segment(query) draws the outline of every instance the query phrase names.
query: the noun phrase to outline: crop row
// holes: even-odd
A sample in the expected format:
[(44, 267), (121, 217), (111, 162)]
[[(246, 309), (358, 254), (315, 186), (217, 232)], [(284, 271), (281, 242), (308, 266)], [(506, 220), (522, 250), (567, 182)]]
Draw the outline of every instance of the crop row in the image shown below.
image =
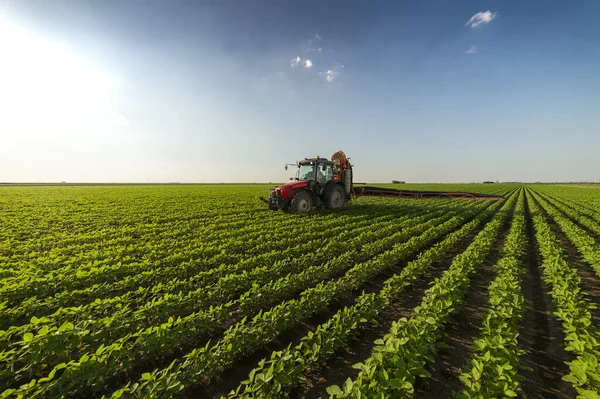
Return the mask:
[[(72, 236), (68, 229), (27, 242), (18, 241), (4, 251), (0, 251), (1, 266), (0, 270), (6, 278), (13, 269), (13, 275), (50, 274), (57, 269), (71, 270), (84, 268), (101, 263), (107, 255), (113, 255), (117, 250), (123, 262), (139, 260), (139, 256), (152, 260), (162, 254), (155, 252), (156, 248), (165, 248), (163, 244), (176, 239), (182, 243), (192, 241), (199, 238), (215, 240), (240, 237), (248, 233), (265, 231), (280, 224), (293, 226), (293, 221), (274, 217), (257, 219), (249, 215), (243, 215), (227, 219), (228, 215), (220, 215), (213, 212), (209, 217), (189, 220), (182, 215), (177, 219), (164, 223), (134, 223), (113, 227), (103, 228), (94, 223), (98, 230)], [(226, 245), (229, 240), (225, 240), (220, 243)], [(78, 216), (69, 215), (71, 220)], [(66, 238), (60, 237), (67, 234)]]
[[(321, 362), (341, 348), (347, 345), (354, 334), (375, 320), (378, 314), (400, 296), (402, 292), (425, 274), (433, 264), (442, 260), (446, 254), (483, 222), (491, 217), (491, 212), (484, 212), (458, 230), (449, 234), (440, 242), (419, 255), (417, 259), (408, 263), (402, 271), (384, 282), (382, 290), (375, 294), (362, 294), (355, 301), (354, 305), (340, 310), (330, 319), (302, 338), (300, 344), (294, 347), (289, 346), (283, 350), (273, 352), (271, 356), (260, 361), (257, 367), (252, 370), (247, 379), (228, 395), (229, 398), (275, 398), (299, 383), (307, 369), (316, 364)], [(398, 262), (401, 252), (395, 254), (391, 251), (385, 261), (391, 267)], [(495, 204), (490, 210), (499, 205)]]
[(544, 193), (550, 195), (555, 199), (560, 201), (590, 219), (600, 224), (600, 201), (598, 201), (597, 191), (587, 192), (590, 194), (597, 194), (595, 195), (583, 195), (588, 190), (579, 190), (573, 193), (572, 189), (567, 189), (554, 187), (550, 190), (539, 187), (535, 191), (539, 193)]
[[(201, 376), (211, 371), (210, 358), (211, 351), (217, 348), (213, 347), (212, 350), (202, 349), (195, 354), (193, 359), (187, 358), (182, 367), (177, 367), (173, 370), (168, 370), (146, 376), (147, 380), (139, 381), (140, 385), (134, 384), (132, 386), (116, 392), (116, 397), (125, 392), (132, 392), (137, 395), (153, 395), (157, 386), (168, 384), (169, 386), (175, 380), (176, 388), (180, 388), (186, 385), (193, 385), (201, 381)], [(408, 242), (389, 252), (382, 255), (381, 259), (377, 258), (362, 265), (357, 265), (357, 271), (361, 270), (363, 271), (356, 276), (361, 277), (361, 273), (369, 273), (365, 275), (362, 275), (361, 282), (365, 281), (370, 277), (382, 270), (392, 267), (400, 260), (417, 250), (422, 245), (417, 245), (418, 241), (413, 244), (417, 237), (415, 237)], [(374, 303), (366, 298), (367, 307), (370, 308)], [(334, 291), (336, 286), (333, 282), (330, 291)], [(241, 348), (243, 354), (248, 354), (247, 349)], [(262, 340), (257, 340), (256, 347), (260, 345)], [(198, 375), (199, 370), (205, 370), (202, 374)], [(184, 374), (183, 379), (179, 374), (183, 372)], [(191, 365), (186, 367), (186, 362)], [(161, 389), (160, 394), (165, 394)], [(212, 374), (216, 371), (212, 369)], [(138, 388), (141, 384), (142, 389)], [(209, 362), (208, 366), (205, 361)], [(193, 364), (190, 360), (194, 360)], [(309, 306), (310, 301), (306, 306)]]
[[(75, 322), (89, 319), (126, 314), (145, 304), (151, 307), (166, 299), (176, 300), (176, 296), (183, 300), (186, 294), (216, 283), (225, 277), (236, 274), (246, 273), (260, 266), (288, 261), (310, 255), (319, 248), (324, 252), (323, 241), (331, 233), (340, 234), (342, 239), (348, 240), (354, 236), (351, 232), (347, 231), (348, 227), (353, 227), (356, 234), (367, 231), (373, 222), (380, 223), (384, 227), (399, 219), (394, 215), (376, 217), (370, 220), (359, 221), (349, 226), (335, 223), (322, 230), (305, 232), (298, 235), (298, 243), (285, 251), (269, 251), (253, 257), (248, 257), (237, 263), (221, 263), (218, 267), (183, 278), (179, 276), (168, 276), (165, 281), (153, 280), (153, 284), (147, 287), (140, 286), (127, 292), (122, 295), (111, 298), (98, 299), (87, 304), (74, 307), (60, 307), (64, 302), (55, 297), (35, 301), (26, 305), (7, 309), (3, 314), (6, 322), (17, 320), (25, 315), (38, 314), (58, 307), (56, 312), (45, 317), (37, 317), (32, 320), (37, 329), (47, 324), (60, 324), (66, 321)], [(27, 324), (22, 326), (12, 326), (0, 336), (0, 343), (4, 343), (19, 335), (29, 332), (30, 328)], [(90, 297), (99, 297), (101, 292), (92, 287), (85, 292)], [(122, 281), (121, 286), (129, 286), (132, 282)], [(185, 268), (188, 264), (182, 263), (181, 268)], [(66, 297), (74, 293), (64, 293)], [(135, 279), (139, 283), (141, 279)], [(1, 349), (5, 346), (0, 344)]]
[[(19, 363), (23, 365), (27, 374), (40, 375), (45, 369), (97, 348), (102, 343), (109, 343), (118, 338), (128, 334), (133, 334), (149, 325), (159, 325), (178, 315), (184, 316), (225, 303), (244, 292), (248, 291), (238, 302), (245, 304), (253, 288), (260, 287), (294, 272), (323, 269), (322, 264), (349, 251), (356, 251), (360, 248), (364, 257), (370, 256), (369, 250), (393, 241), (402, 233), (396, 230), (409, 223), (418, 225), (429, 219), (432, 224), (449, 216), (439, 216), (447, 212), (439, 211), (427, 215), (414, 217), (407, 215), (402, 218), (386, 223), (381, 223), (381, 228), (375, 231), (367, 226), (339, 236), (341, 242), (332, 241), (318, 251), (308, 253), (297, 258), (275, 263), (270, 267), (261, 267), (239, 274), (224, 275), (216, 284), (204, 286), (185, 295), (174, 294), (163, 297), (163, 301), (153, 301), (149, 306), (145, 306), (134, 312), (120, 313), (98, 319), (84, 320), (76, 325), (67, 321), (65, 326), (57, 324), (34, 325), (40, 332), (35, 335), (29, 332), (27, 341), (15, 342), (13, 348), (0, 353), (2, 363), (6, 376), (18, 379), (22, 373)], [(228, 311), (232, 313), (232, 304), (227, 304)], [(299, 281), (297, 275), (293, 274), (294, 281)], [(6, 332), (13, 332), (21, 329), (17, 328)]]
[[(20, 244), (12, 247), (9, 256), (3, 256), (0, 271), (2, 277), (17, 277), (39, 275), (59, 275), (63, 272), (101, 266), (108, 256), (119, 255), (119, 259), (122, 263), (139, 261), (140, 254), (149, 259), (155, 259), (160, 255), (155, 252), (156, 248), (165, 248), (164, 244), (176, 239), (182, 242), (189, 242), (202, 237), (203, 241), (238, 237), (286, 223), (277, 219), (266, 219), (249, 225), (247, 217), (223, 222), (222, 217), (214, 217), (201, 221), (203, 223), (174, 221), (165, 225), (161, 224), (125, 226), (119, 228), (103, 229), (63, 239), (59, 237), (51, 236), (36, 240), (28, 245)], [(226, 240), (221, 244), (227, 244)]]
[(536, 238), (543, 260), (542, 267), (545, 281), (551, 288), (550, 292), (554, 304), (557, 309), (555, 313), (561, 322), (565, 336), (565, 344), (566, 350), (575, 353), (576, 359), (570, 362), (570, 373), (562, 378), (571, 383), (582, 397), (588, 398), (597, 397), (600, 390), (600, 331), (592, 324), (591, 305), (588, 297), (581, 291), (579, 278), (576, 269), (564, 260), (560, 243), (550, 228), (538, 205), (531, 198), (528, 192), (528, 202), (531, 209)]
[(414, 392), (414, 384), (418, 378), (426, 378), (431, 376), (424, 366), (433, 359), (438, 341), (443, 335), (444, 327), (452, 314), (458, 310), (470, 283), (470, 278), (487, 258), (503, 227), (510, 215), (510, 210), (515, 204), (516, 196), (512, 196), (495, 216), (475, 238), (469, 247), (462, 253), (456, 256), (451, 265), (424, 295), (421, 304), (414, 309), (410, 318), (403, 318), (393, 323), (388, 334), (381, 339), (376, 340), (372, 355), (364, 362), (354, 366), (359, 369), (358, 376), (353, 380), (349, 378), (342, 387), (332, 386), (328, 388), (328, 393), (334, 397), (382, 398), (411, 396)]
[[(15, 269), (16, 277), (12, 279), (5, 279), (3, 283), (13, 285), (19, 281), (30, 279), (38, 275), (49, 280), (78, 272), (82, 272), (92, 268), (97, 269), (103, 266), (116, 266), (110, 256), (118, 255), (122, 264), (144, 260), (151, 262), (161, 260), (168, 261), (170, 256), (174, 256), (179, 253), (168, 254), (164, 249), (186, 247), (198, 251), (203, 250), (203, 245), (210, 244), (207, 248), (218, 247), (212, 251), (218, 254), (221, 250), (230, 252), (240, 248), (235, 247), (236, 243), (276, 230), (280, 236), (293, 229), (298, 224), (294, 219), (264, 218), (257, 220), (246, 215), (233, 221), (223, 222), (220, 217), (213, 220), (203, 220), (202, 224), (194, 223), (171, 223), (160, 228), (154, 225), (146, 232), (149, 227), (126, 226), (115, 233), (119, 235), (115, 240), (105, 239), (99, 243), (103, 245), (94, 245), (83, 242), (74, 247), (83, 250), (83, 254), (77, 253), (68, 258), (62, 258), (53, 250), (38, 253), (34, 252), (25, 262), (21, 262), (22, 267)], [(323, 221), (339, 219), (341, 214), (331, 214), (315, 220), (307, 220), (308, 224), (320, 225)], [(34, 261), (39, 257), (44, 264), (38, 268)], [(7, 266), (11, 262), (3, 262), (2, 272), (7, 273)], [(184, 256), (193, 256), (195, 252), (186, 250)], [(140, 239), (143, 231), (151, 240)], [(342, 215), (353, 215), (352, 209)], [(123, 235), (128, 236), (126, 241), (122, 243)], [(174, 240), (178, 241), (176, 246), (170, 245)]]
[[(267, 231), (278, 224), (292, 226), (295, 220), (278, 213), (265, 213), (264, 208), (259, 211), (242, 207), (235, 212), (222, 210), (213, 198), (209, 205), (193, 206), (197, 199), (182, 204), (172, 200), (167, 206), (151, 206), (145, 209), (143, 203), (133, 207), (120, 196), (114, 207), (102, 213), (102, 202), (96, 201), (90, 205), (80, 200), (76, 207), (69, 201), (60, 205), (61, 212), (52, 212), (37, 213), (42, 204), (21, 208), (19, 212), (9, 212), (17, 201), (10, 202), (3, 208), (4, 224), (0, 237), (0, 272), (7, 272), (10, 268), (27, 273), (39, 273), (61, 267), (86, 266), (87, 261), (101, 261), (106, 253), (112, 254), (114, 250), (126, 251), (121, 254), (127, 257), (127, 250), (143, 246), (144, 250), (135, 254), (153, 259), (153, 247), (165, 247), (159, 244), (167, 239), (180, 239), (184, 242), (200, 237), (204, 240), (212, 236), (218, 240), (217, 232), (223, 238), (238, 238), (247, 230)], [(339, 213), (320, 215), (304, 221), (312, 224), (339, 217)], [(24, 239), (17, 230), (43, 232), (31, 240)], [(341, 214), (356, 216), (364, 214), (363, 210), (353, 207), (344, 210)], [(40, 226), (20, 226), (29, 215), (33, 215)], [(73, 228), (73, 224), (80, 224), (90, 231), (79, 231)], [(385, 209), (374, 207), (371, 212), (383, 214)], [(118, 219), (118, 223), (105, 223), (103, 218)], [(13, 220), (20, 222), (12, 227), (9, 223)]]
[(566, 215), (588, 229), (599, 237), (600, 237), (600, 214), (595, 218), (593, 213), (587, 211), (582, 205), (575, 201), (571, 200), (560, 200), (555, 197), (557, 196), (551, 196), (547, 194), (543, 194), (542, 197), (547, 201), (560, 210)]
[(504, 255), (494, 267), (497, 275), (488, 288), (489, 292), (488, 309), (483, 319), (479, 337), (474, 341), (471, 359), (459, 377), (464, 386), (456, 397), (472, 399), (478, 398), (523, 396), (518, 374), (519, 368), (519, 358), (524, 352), (518, 347), (519, 325), (525, 310), (525, 299), (522, 293), (522, 277), (525, 271), (524, 264), (528, 243), (524, 210), (524, 195), (520, 195), (517, 203), (511, 227), (503, 248)]
[[(229, 329), (220, 341), (213, 345), (208, 344), (204, 347), (196, 349), (182, 358), (172, 363), (169, 367), (146, 374), (136, 383), (131, 383), (114, 393), (115, 397), (125, 394), (129, 396), (141, 396), (162, 397), (167, 396), (188, 386), (197, 384), (215, 375), (224, 369), (232, 365), (243, 356), (249, 355), (282, 333), (294, 327), (302, 320), (327, 309), (333, 301), (338, 300), (355, 290), (384, 270), (393, 266), (384, 261), (393, 256), (397, 262), (415, 254), (421, 249), (464, 223), (465, 218), (470, 215), (453, 217), (442, 225), (434, 225), (419, 235), (412, 233), (406, 235), (407, 241), (395, 245), (368, 261), (350, 262), (353, 266), (348, 270), (345, 265), (342, 270), (347, 270), (344, 276), (338, 279), (320, 283), (300, 294), (300, 298), (284, 302), (264, 313), (260, 313), (250, 321), (244, 320)], [(473, 215), (479, 211), (474, 209), (466, 212)]]
[[(11, 234), (7, 236), (24, 240), (36, 240), (48, 238), (47, 232), (60, 237), (75, 236), (92, 232), (107, 227), (114, 227), (169, 224), (180, 221), (200, 221), (224, 215), (234, 218), (250, 216), (257, 219), (264, 214), (264, 207), (240, 207), (239, 203), (226, 199), (234, 196), (241, 202), (255, 198), (256, 190), (249, 189), (204, 186), (195, 188), (129, 187), (70, 187), (66, 188), (50, 187), (4, 187), (0, 202), (4, 214), (11, 216), (5, 223)], [(5, 230), (1, 230), (0, 235), (3, 239)], [(280, 216), (275, 214), (271, 217), (276, 218)]]
[[(136, 360), (142, 352), (145, 358), (161, 358), (172, 352), (173, 348), (184, 343), (192, 337), (200, 336), (228, 320), (228, 307), (218, 306), (212, 307), (207, 311), (193, 314), (184, 318), (178, 318), (148, 329), (127, 336), (110, 345), (101, 348), (95, 353), (82, 356), (79, 360), (56, 366), (47, 379), (43, 379), (36, 389), (56, 389), (61, 386), (76, 395), (79, 389), (103, 389), (103, 381), (117, 377), (136, 364)], [(332, 272), (345, 270), (356, 260), (360, 259), (361, 254), (354, 251), (344, 255), (336, 261), (328, 263), (325, 268)], [(401, 241), (416, 233), (420, 229), (424, 230), (436, 222), (430, 222), (423, 225), (418, 225), (404, 231), (404, 238), (397, 235), (394, 239)], [(255, 295), (256, 300), (261, 301), (269, 295)], [(245, 318), (235, 326), (245, 325)], [(310, 292), (319, 292), (318, 288), (311, 288)], [(56, 373), (61, 373), (60, 378), (55, 379)], [(237, 331), (233, 326), (229, 331)], [(259, 313), (258, 318), (265, 314)], [(386, 245), (393, 245), (392, 242)], [(91, 384), (92, 379), (95, 383)]]
[[(154, 247), (151, 251), (160, 253), (156, 260), (152, 259), (145, 259), (139, 262), (125, 263), (121, 262), (111, 263), (111, 259), (101, 264), (86, 268), (76, 264), (40, 276), (21, 273), (18, 277), (4, 279), (4, 283), (0, 293), (0, 298), (8, 301), (9, 305), (14, 305), (34, 295), (44, 297), (70, 290), (77, 290), (97, 284), (111, 284), (122, 279), (142, 273), (149, 272), (154, 275), (161, 272), (172, 275), (174, 268), (178, 268), (181, 263), (187, 261), (202, 261), (203, 271), (217, 266), (222, 262), (237, 262), (245, 256), (264, 252), (267, 246), (273, 250), (283, 250), (294, 244), (296, 238), (292, 236), (282, 236), (281, 232), (290, 230), (288, 226), (280, 225), (276, 228), (263, 230), (252, 229), (246, 236), (242, 233), (237, 240), (228, 240), (218, 243), (209, 241), (205, 242), (202, 236), (187, 242), (175, 238), (167, 240)], [(150, 252), (143, 248), (135, 249), (141, 253)], [(166, 252), (164, 248), (173, 248)], [(118, 248), (111, 249), (118, 252)]]
[(542, 207), (556, 223), (569, 240), (575, 246), (586, 262), (590, 264), (595, 271), (596, 275), (600, 277), (600, 246), (592, 236), (591, 236), (583, 229), (563, 215), (565, 214), (575, 218), (579, 223), (583, 220), (572, 213), (564, 206), (559, 205), (555, 203), (551, 203), (543, 197), (536, 195), (536, 198)]
[[(67, 290), (49, 297), (40, 299), (33, 297), (23, 302), (17, 307), (6, 307), (0, 310), (3, 322), (14, 324), (25, 315), (42, 315), (54, 312), (61, 308), (93, 302), (97, 299), (127, 294), (141, 288), (152, 287), (154, 294), (157, 290), (156, 285), (175, 279), (180, 280), (190, 279), (201, 274), (205, 277), (223, 264), (239, 264), (240, 260), (247, 258), (251, 254), (241, 255), (222, 253), (211, 258), (174, 262), (147, 269), (139, 268), (138, 273), (112, 283), (105, 282), (93, 285), (89, 288), (77, 290)], [(277, 249), (281, 251), (285, 249), (281, 247), (283, 242), (290, 247), (294, 247), (297, 243), (295, 238), (286, 239), (274, 239), (259, 243), (252, 252), (258, 254), (271, 252)], [(200, 286), (205, 283), (200, 279), (196, 281), (190, 281), (186, 282)], [(319, 228), (317, 232), (313, 230), (312, 234), (318, 234), (323, 233)], [(457, 204), (448, 206), (456, 208)]]

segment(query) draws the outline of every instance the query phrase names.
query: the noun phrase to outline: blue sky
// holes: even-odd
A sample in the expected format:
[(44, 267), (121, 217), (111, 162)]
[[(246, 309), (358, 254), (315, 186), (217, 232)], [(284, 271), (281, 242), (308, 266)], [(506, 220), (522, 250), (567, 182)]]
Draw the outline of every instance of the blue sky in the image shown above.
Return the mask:
[(353, 159), (357, 181), (378, 182), (399, 179), (412, 182), (531, 181), (600, 180), (600, 22), (600, 1), (400, 1), (396, 2), (330, 1), (236, 1), (147, 0), (63, 1), (0, 0), (0, 177), (0, 181), (180, 182), (228, 182), (283, 181), (289, 176), (282, 164), (315, 155), (327, 156), (341, 148)]

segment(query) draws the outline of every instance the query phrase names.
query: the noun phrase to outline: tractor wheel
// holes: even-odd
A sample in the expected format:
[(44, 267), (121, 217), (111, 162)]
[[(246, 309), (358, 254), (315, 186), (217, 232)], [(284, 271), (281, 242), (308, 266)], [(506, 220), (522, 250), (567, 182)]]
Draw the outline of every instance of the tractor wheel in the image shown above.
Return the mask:
[(343, 207), (345, 203), (345, 193), (343, 188), (339, 185), (334, 186), (325, 200), (327, 208), (330, 209), (339, 209)]
[(291, 202), (290, 208), (291, 212), (296, 213), (307, 213), (311, 211), (313, 206), (313, 201), (311, 195), (305, 191), (301, 191), (295, 195)]

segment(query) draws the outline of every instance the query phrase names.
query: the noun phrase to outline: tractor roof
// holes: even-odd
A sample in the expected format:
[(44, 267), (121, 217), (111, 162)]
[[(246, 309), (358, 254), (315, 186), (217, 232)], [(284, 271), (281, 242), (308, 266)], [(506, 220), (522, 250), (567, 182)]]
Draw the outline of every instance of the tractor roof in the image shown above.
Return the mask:
[(325, 158), (305, 158), (305, 159), (298, 162), (298, 164), (302, 165), (318, 163), (333, 164), (333, 162)]

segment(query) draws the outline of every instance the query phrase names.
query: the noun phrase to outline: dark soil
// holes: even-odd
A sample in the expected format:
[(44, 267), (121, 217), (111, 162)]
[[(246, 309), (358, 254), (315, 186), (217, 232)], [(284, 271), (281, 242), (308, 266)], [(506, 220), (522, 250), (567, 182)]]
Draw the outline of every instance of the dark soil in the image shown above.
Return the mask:
[(541, 255), (536, 241), (528, 202), (531, 198), (527, 196), (526, 201), (527, 205), (526, 210), (527, 234), (529, 242), (526, 263), (526, 272), (523, 283), (523, 291), (526, 301), (526, 310), (522, 320), (519, 335), (520, 347), (526, 352), (521, 358), (521, 363), (524, 367), (519, 374), (523, 379), (521, 386), (528, 398), (575, 398), (576, 393), (570, 384), (560, 379), (569, 372), (566, 361), (572, 360), (572, 355), (565, 351), (563, 346), (564, 338), (560, 323), (554, 315), (555, 308), (549, 294), (550, 289), (543, 280), (541, 267), (542, 261)]
[[(592, 303), (597, 305), (596, 309), (591, 309), (593, 324), (600, 327), (600, 279), (592, 268), (583, 258), (576, 248), (562, 231), (558, 225), (550, 215), (543, 211), (550, 228), (559, 241), (560, 245), (563, 250), (563, 257), (566, 262), (576, 268), (579, 277), (581, 281), (580, 286), (582, 290)], [(571, 220), (568, 216), (562, 213), (563, 217), (567, 218)], [(538, 201), (538, 206), (541, 207)]]
[(348, 346), (337, 352), (333, 357), (313, 368), (305, 375), (306, 379), (301, 385), (292, 391), (291, 398), (318, 398), (325, 394), (325, 390), (328, 386), (336, 384), (341, 386), (347, 378), (356, 375), (356, 370), (351, 366), (370, 357), (375, 340), (384, 336), (389, 330), (392, 323), (403, 317), (410, 317), (412, 311), (421, 301), (424, 292), (434, 278), (439, 277), (448, 265), (441, 264), (434, 267), (412, 286), (403, 293), (401, 299), (394, 303), (379, 314), (376, 324), (365, 330), (349, 342)]
[[(597, 224), (600, 220), (597, 215), (598, 215), (598, 209), (591, 208), (590, 206), (585, 203), (579, 203), (580, 207), (579, 213), (586, 217), (591, 221)], [(596, 233), (592, 231), (587, 227), (579, 224), (578, 222), (574, 221), (580, 227), (586, 230), (595, 238), (597, 242), (600, 242), (600, 236)], [(564, 199), (553, 195), (552, 199), (557, 202), (569, 208), (570, 206), (568, 202)], [(550, 196), (546, 193), (543, 194), (548, 198)]]
[[(365, 361), (371, 354), (375, 340), (384, 336), (389, 330), (393, 322), (403, 317), (410, 317), (414, 308), (420, 304), (425, 291), (434, 279), (440, 277), (443, 271), (447, 270), (455, 256), (463, 251), (469, 246), (473, 239), (483, 228), (486, 223), (482, 223), (473, 234), (465, 235), (456, 247), (448, 253), (443, 260), (432, 265), (429, 271), (421, 278), (402, 293), (400, 298), (379, 314), (376, 325), (361, 331), (348, 345), (326, 361), (308, 371), (305, 375), (305, 379), (300, 386), (296, 387), (291, 393), (291, 398), (312, 398), (327, 397), (326, 388), (331, 385), (341, 386), (347, 378), (356, 376), (357, 371), (351, 367), (356, 363)], [(381, 289), (380, 283), (376, 291)], [(486, 221), (490, 220), (492, 215)]]
[(294, 328), (283, 333), (273, 340), (251, 355), (243, 358), (236, 362), (236, 365), (227, 369), (222, 373), (204, 384), (189, 388), (185, 393), (185, 397), (190, 398), (220, 398), (224, 395), (237, 388), (241, 381), (246, 380), (251, 370), (255, 368), (259, 361), (270, 356), (272, 352), (283, 350), (289, 345), (293, 347), (299, 344), (302, 338), (310, 331), (314, 332), (319, 325), (324, 323), (342, 308), (354, 305), (354, 296), (351, 294), (347, 294), (341, 299), (333, 302), (326, 311), (314, 315), (308, 319), (298, 324)]
[[(482, 318), (488, 308), (488, 300), (489, 296), (488, 287), (496, 274), (493, 266), (501, 259), (504, 242), (510, 228), (511, 219), (509, 216), (503, 225), (487, 259), (473, 276), (460, 309), (457, 314), (452, 317), (446, 327), (442, 348), (435, 355), (436, 359), (434, 363), (427, 366), (428, 371), (432, 374), (430, 378), (417, 380), (415, 387), (415, 397), (424, 398), (431, 398), (450, 397), (451, 392), (460, 390), (462, 384), (458, 378), (461, 372), (461, 368), (467, 363), (470, 357), (470, 348), (478, 336)], [(514, 206), (510, 213), (514, 212)]]
[[(236, 365), (225, 372), (219, 377), (202, 386), (192, 388), (186, 391), (185, 396), (192, 398), (205, 397), (218, 398), (236, 388), (240, 382), (246, 379), (249, 373), (261, 359), (270, 356), (272, 352), (284, 349), (291, 343), (292, 347), (298, 344), (303, 336), (309, 331), (315, 331), (318, 326), (328, 320), (338, 311), (347, 306), (352, 306), (356, 297), (360, 295), (363, 291), (367, 293), (379, 291), (386, 280), (403, 269), (408, 261), (416, 259), (418, 252), (407, 260), (377, 276), (377, 278), (349, 294), (341, 301), (334, 302), (327, 311), (315, 316), (304, 322), (301, 329), (293, 328), (301, 332), (291, 331), (283, 335), (249, 357), (240, 360)], [(391, 314), (386, 329), (373, 339), (365, 342), (370, 344), (388, 330), (392, 321), (402, 317)], [(427, 246), (429, 248), (445, 238), (441, 237)], [(418, 302), (411, 306), (405, 305), (406, 309), (412, 309)], [(300, 389), (305, 386), (314, 385), (310, 382), (306, 382)], [(420, 301), (419, 296), (415, 296), (415, 301)], [(465, 223), (474, 218), (474, 216), (468, 219)], [(355, 349), (360, 347), (360, 342)], [(427, 288), (425, 283), (423, 290)], [(351, 364), (347, 367), (351, 370)], [(365, 357), (370, 356), (368, 352)], [(327, 383), (324, 387), (331, 385)], [(329, 368), (325, 366), (323, 370)], [(314, 377), (319, 378), (316, 374)]]
[[(290, 331), (286, 332), (262, 348), (253, 355), (241, 360), (240, 365), (228, 370), (213, 379), (207, 378), (206, 383), (190, 388), (190, 397), (210, 397), (215, 396), (220, 398), (222, 394), (226, 394), (232, 389), (236, 388), (240, 381), (245, 380), (249, 372), (255, 367), (257, 362), (266, 356), (270, 355), (272, 351), (280, 350), (286, 347), (289, 342), (298, 343), (307, 332), (326, 321), (341, 308), (354, 304), (354, 295), (348, 294), (343, 298), (334, 302), (327, 311), (313, 316)], [(173, 348), (169, 355), (157, 360), (142, 362), (124, 375), (106, 382), (106, 391), (101, 393), (107, 393), (109, 389), (123, 385), (129, 380), (137, 380), (142, 373), (148, 371), (165, 366), (175, 359), (179, 359), (189, 352), (190, 348), (204, 346), (209, 339), (218, 340), (227, 328), (237, 323), (242, 318), (232, 312), (232, 317), (226, 321), (225, 325), (206, 334), (193, 337), (184, 345)], [(230, 311), (236, 310), (234, 306)], [(380, 276), (381, 280), (385, 276)]]
[[(570, 220), (579, 227), (588, 233), (590, 237), (595, 238), (596, 242), (600, 244), (600, 237), (597, 233), (578, 221), (565, 214), (563, 211), (555, 207), (565, 217)], [(568, 208), (572, 207), (568, 203), (561, 199), (556, 197), (551, 197), (545, 193), (543, 197), (547, 200), (550, 198), (556, 202)], [(590, 215), (592, 214), (588, 212), (584, 211), (579, 211), (582, 215), (586, 217), (590, 221), (596, 223), (596, 220)]]

